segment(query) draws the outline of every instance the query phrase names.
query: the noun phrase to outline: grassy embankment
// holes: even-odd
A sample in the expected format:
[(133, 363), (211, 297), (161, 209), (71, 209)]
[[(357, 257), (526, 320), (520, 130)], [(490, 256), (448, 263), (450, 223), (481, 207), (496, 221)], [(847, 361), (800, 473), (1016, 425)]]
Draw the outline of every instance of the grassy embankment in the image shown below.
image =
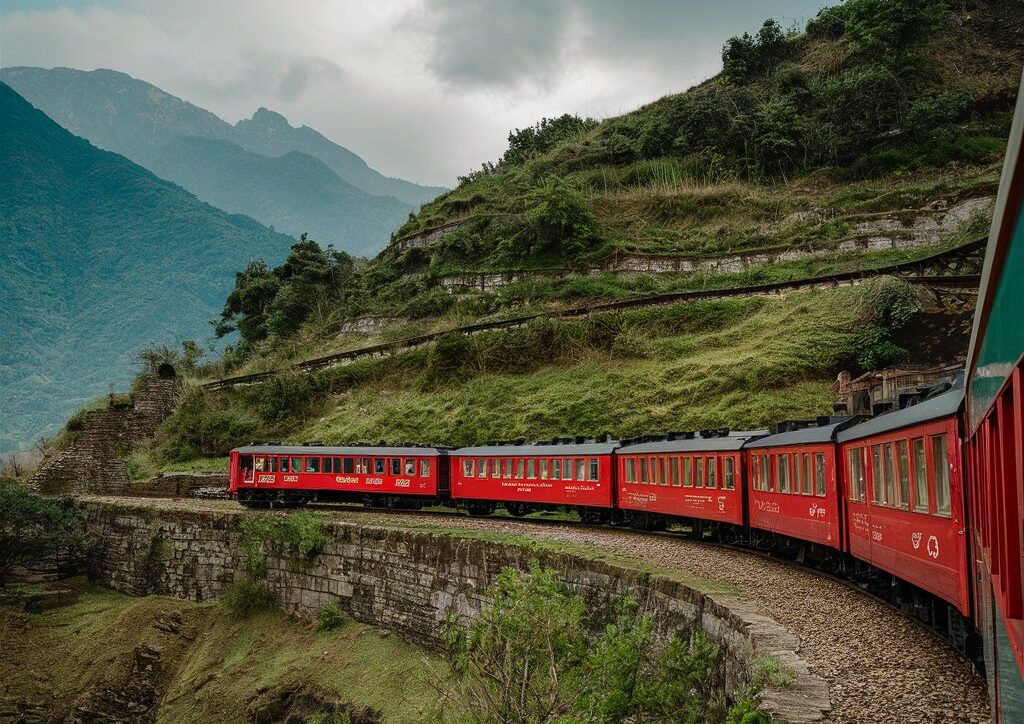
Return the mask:
[[(158, 715), (158, 722), (248, 721), (247, 710), (259, 691), (291, 688), (316, 691), (331, 699), (379, 711), (387, 722), (444, 721), (441, 697), (426, 667), (444, 674), (447, 664), (388, 633), (351, 621), (332, 631), (317, 631), (276, 611), (238, 621), (219, 605), (201, 605), (160, 597), (132, 598), (108, 591), (96, 590), (85, 593), (77, 604), (40, 614), (26, 614), (0, 608), (0, 619), (7, 643), (0, 659), (0, 696), (7, 700), (20, 699), (40, 704), (61, 719), (75, 706), (85, 703), (83, 696), (89, 690), (118, 685), (130, 668), (133, 648), (144, 641), (163, 645), (161, 676), (167, 690)], [(154, 628), (155, 621), (173, 612), (181, 613), (183, 635), (171, 635)]]

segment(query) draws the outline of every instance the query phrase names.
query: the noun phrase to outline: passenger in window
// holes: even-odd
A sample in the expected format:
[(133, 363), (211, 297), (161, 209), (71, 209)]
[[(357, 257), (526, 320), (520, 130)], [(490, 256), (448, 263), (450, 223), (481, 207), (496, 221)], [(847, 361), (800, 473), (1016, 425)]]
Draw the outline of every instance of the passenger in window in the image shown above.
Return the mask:
[(386, 468), (386, 464), (384, 458), (374, 458), (374, 474), (379, 475), (384, 475)]
[(416, 461), (410, 457), (405, 460), (405, 476), (414, 476), (416, 468)]

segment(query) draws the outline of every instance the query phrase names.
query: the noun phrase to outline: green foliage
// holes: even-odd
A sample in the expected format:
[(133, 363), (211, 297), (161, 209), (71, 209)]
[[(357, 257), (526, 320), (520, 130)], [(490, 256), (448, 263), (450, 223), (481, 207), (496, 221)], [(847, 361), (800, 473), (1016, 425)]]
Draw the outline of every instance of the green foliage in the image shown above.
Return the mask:
[(346, 622), (347, 618), (341, 610), (337, 602), (332, 602), (321, 607), (318, 612), (318, 629), (322, 631), (327, 631), (334, 630), (343, 626)]
[[(454, 675), (466, 706), (467, 721), (563, 722), (724, 722), (729, 715), (712, 683), (720, 654), (698, 631), (689, 639), (677, 635), (663, 648), (653, 642), (649, 617), (637, 615), (635, 602), (620, 602), (613, 619), (597, 637), (590, 634), (595, 625), (581, 596), (567, 591), (551, 569), (543, 569), (534, 560), (527, 575), (508, 568), (499, 573), (491, 605), (466, 628), (452, 621), (445, 633)], [(757, 721), (757, 708), (744, 698), (736, 721)]]
[(326, 250), (303, 234), (299, 242), (293, 245), (287, 258), (281, 266), (270, 270), (262, 260), (251, 261), (245, 270), (236, 274), (235, 287), (228, 296), (219, 321), (214, 324), (216, 335), (220, 338), (238, 330), (244, 343), (250, 344), (269, 338), (291, 336), (309, 318), (325, 319), (329, 308), (353, 273), (354, 265), (353, 258), (328, 246)]
[(299, 511), (284, 515), (260, 514), (245, 516), (240, 523), (240, 548), (246, 557), (246, 573), (255, 580), (265, 577), (267, 569), (267, 551), (271, 550), (280, 555), (289, 555), (304, 559), (317, 555), (328, 540), (324, 520), (306, 511)]
[(67, 555), (73, 557), (83, 554), (86, 550), (83, 514), (71, 499), (47, 499), (30, 493), (20, 484), (0, 478), (0, 582), (14, 566), (36, 561), (40, 561), (57, 554)]
[(597, 127), (598, 122), (591, 118), (584, 119), (567, 113), (557, 118), (543, 118), (533, 126), (522, 129), (516, 129), (508, 134), (508, 147), (501, 160), (502, 165), (521, 165), (532, 158), (550, 151), (561, 143), (580, 139), (583, 135)]
[(970, 98), (961, 91), (939, 93), (921, 97), (911, 105), (907, 118), (907, 130), (921, 141), (932, 141), (948, 136), (951, 132), (951, 125), (963, 117), (970, 103)]
[(557, 254), (570, 261), (575, 261), (585, 254), (598, 240), (596, 221), (587, 201), (580, 192), (560, 177), (550, 176), (542, 185), (531, 191), (527, 198), (531, 208), (529, 215), (535, 232), (534, 241), (528, 249), (530, 255), (548, 253)]
[(724, 72), (727, 77), (736, 82), (744, 82), (756, 76), (767, 74), (787, 56), (786, 36), (781, 27), (774, 19), (767, 19), (754, 38), (745, 32), (742, 36), (734, 36), (727, 41), (722, 50), (722, 57)]
[(851, 41), (859, 52), (879, 54), (907, 53), (926, 39), (945, 24), (947, 8), (947, 0), (847, 0), (842, 4), (821, 10), (813, 21), (808, 22), (807, 31), (811, 37), (833, 38), (844, 37)]
[(169, 442), (163, 448), (162, 458), (166, 462), (184, 461), (197, 457), (212, 457), (226, 454), (232, 448), (251, 440), (259, 423), (251, 410), (232, 406), (224, 398), (198, 386), (188, 386), (181, 396), (175, 414), (164, 423), (160, 431), (160, 438)]
[(236, 619), (245, 619), (257, 614), (279, 609), (279, 602), (277, 596), (266, 581), (258, 580), (245, 576), (230, 585), (222, 592), (220, 602)]
[(896, 362), (907, 354), (907, 350), (894, 341), (893, 334), (905, 326), (921, 308), (921, 301), (917, 290), (911, 285), (896, 279), (889, 279), (877, 287), (867, 303), (867, 308), (861, 319), (857, 335), (857, 362), (861, 369), (867, 371), (881, 369)]

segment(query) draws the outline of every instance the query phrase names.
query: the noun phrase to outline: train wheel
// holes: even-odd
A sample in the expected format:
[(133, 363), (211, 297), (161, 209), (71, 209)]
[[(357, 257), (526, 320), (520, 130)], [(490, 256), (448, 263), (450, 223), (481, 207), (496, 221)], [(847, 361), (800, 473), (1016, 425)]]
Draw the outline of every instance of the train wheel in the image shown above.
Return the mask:
[(529, 504), (517, 502), (506, 502), (505, 507), (507, 511), (511, 516), (518, 517), (522, 517), (531, 512)]
[(496, 507), (495, 503), (487, 501), (469, 501), (466, 505), (467, 512), (472, 516), (488, 516), (494, 513)]

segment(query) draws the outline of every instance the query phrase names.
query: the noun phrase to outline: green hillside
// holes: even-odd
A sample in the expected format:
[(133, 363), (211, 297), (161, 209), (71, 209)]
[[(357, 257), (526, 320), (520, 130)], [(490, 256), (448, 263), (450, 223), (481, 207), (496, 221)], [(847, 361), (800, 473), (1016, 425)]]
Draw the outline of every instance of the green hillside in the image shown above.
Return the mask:
[(90, 398), (124, 386), (135, 370), (134, 353), (144, 345), (208, 337), (208, 321), (224, 301), (239, 260), (260, 256), (273, 262), (286, 258), (291, 238), (273, 232), (246, 217), (221, 212), (115, 153), (103, 151), (64, 130), (7, 86), (0, 83), (0, 309), (0, 334), (6, 342), (0, 352), (0, 387), (6, 404), (0, 432), (0, 452), (31, 445), (41, 435), (54, 435), (63, 419)]
[[(510, 134), (508, 151), (413, 216), (370, 267), (352, 272), (311, 247), (276, 269), (249, 267), (240, 277), (222, 312), (221, 331), (239, 330), (241, 342), (200, 377), (281, 369), (272, 382), (217, 392), (194, 386), (152, 450), (137, 457), (137, 469), (224, 454), (233, 444), (250, 439), (475, 443), (493, 439), (611, 432), (618, 435), (713, 426), (747, 427), (831, 411), (835, 375), (893, 365), (947, 363), (966, 350), (967, 315), (919, 288), (884, 279), (854, 288), (596, 314), (573, 320), (538, 320), (518, 329), (447, 338), (415, 351), (306, 374), (284, 371), (297, 361), (365, 345), (469, 324), (656, 292), (738, 286), (872, 268), (925, 256), (979, 238), (987, 230), (1021, 66), (1024, 6), (984, 0), (954, 3), (851, 0), (820, 13), (803, 33), (786, 33), (769, 20), (757, 35), (732, 38), (723, 43), (724, 72), (685, 93), (668, 96), (626, 115), (597, 122), (565, 115)], [(632, 254), (666, 264), (634, 271), (615, 264)], [(498, 273), (490, 288), (457, 281), (469, 273)], [(439, 229), (424, 246), (416, 235)], [(727, 255), (731, 264), (705, 266)]]
[(380, 245), (409, 213), (409, 206), (391, 197), (373, 196), (344, 181), (323, 163), (308, 155), (295, 151), (276, 157), (261, 156), (227, 141), (187, 137), (170, 141), (148, 167), (157, 175), (179, 184), (219, 208), (272, 223), (274, 228), (297, 238), (304, 232), (356, 255), (371, 256), (380, 250)]

